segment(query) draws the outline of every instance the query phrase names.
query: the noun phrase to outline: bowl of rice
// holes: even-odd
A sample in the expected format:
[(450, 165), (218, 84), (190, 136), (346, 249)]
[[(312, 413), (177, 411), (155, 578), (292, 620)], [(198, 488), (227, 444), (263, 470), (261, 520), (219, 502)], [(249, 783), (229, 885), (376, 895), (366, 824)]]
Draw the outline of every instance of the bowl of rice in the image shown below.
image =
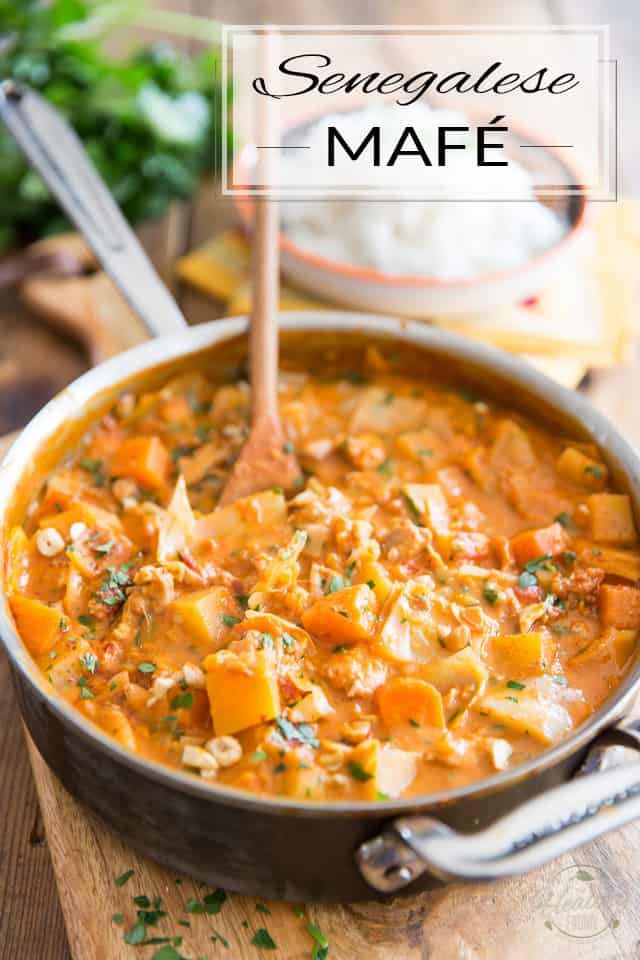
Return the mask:
[[(476, 312), (534, 297), (575, 260), (577, 244), (584, 234), (586, 201), (578, 176), (562, 156), (510, 127), (505, 144), (509, 165), (478, 169), (474, 150), (452, 151), (447, 166), (428, 173), (437, 177), (441, 200), (427, 201), (407, 197), (379, 200), (355, 196), (336, 199), (281, 199), (281, 264), (284, 275), (297, 286), (314, 295), (348, 306), (411, 317)], [(371, 127), (378, 124), (391, 143), (408, 124), (420, 131), (430, 157), (437, 152), (434, 138), (438, 125), (471, 125), (464, 115), (417, 104), (400, 113), (385, 107), (366, 107), (342, 113), (328, 114), (287, 131), (282, 140), (308, 149), (279, 150), (280, 181), (292, 185), (309, 183), (312, 160), (326, 152), (326, 127), (337, 123), (347, 142), (358, 145)], [(250, 183), (249, 173), (256, 160), (256, 148), (248, 145), (236, 157), (234, 182)], [(544, 167), (544, 182), (572, 187), (571, 194), (550, 199), (535, 188), (536, 174)], [(403, 167), (382, 165), (375, 169), (376, 186), (397, 185)], [(243, 222), (250, 231), (255, 201), (247, 196), (236, 199)], [(447, 191), (459, 198), (462, 182), (466, 199), (447, 199)], [(500, 199), (486, 200), (487, 191)], [(537, 149), (517, 149), (524, 143)]]

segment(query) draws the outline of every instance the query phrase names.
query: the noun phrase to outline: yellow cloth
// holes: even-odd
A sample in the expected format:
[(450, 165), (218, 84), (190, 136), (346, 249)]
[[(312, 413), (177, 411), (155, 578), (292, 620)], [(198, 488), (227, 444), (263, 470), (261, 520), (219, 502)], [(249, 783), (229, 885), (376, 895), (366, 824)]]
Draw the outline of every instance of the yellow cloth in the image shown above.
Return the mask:
[[(603, 206), (593, 215), (593, 222), (577, 255), (576, 269), (567, 271), (551, 286), (527, 304), (506, 305), (481, 314), (439, 315), (430, 317), (429, 322), (525, 356), (540, 369), (566, 386), (576, 386), (591, 366), (610, 366), (623, 363), (636, 330), (634, 311), (635, 289), (635, 268), (640, 240), (640, 218), (637, 205), (630, 200)], [(226, 304), (228, 315), (249, 313), (252, 303), (250, 273), (251, 244), (239, 229), (228, 229), (182, 259), (177, 264), (178, 277)], [(337, 304), (318, 298), (283, 281), (280, 287), (280, 309), (285, 310), (336, 309)]]

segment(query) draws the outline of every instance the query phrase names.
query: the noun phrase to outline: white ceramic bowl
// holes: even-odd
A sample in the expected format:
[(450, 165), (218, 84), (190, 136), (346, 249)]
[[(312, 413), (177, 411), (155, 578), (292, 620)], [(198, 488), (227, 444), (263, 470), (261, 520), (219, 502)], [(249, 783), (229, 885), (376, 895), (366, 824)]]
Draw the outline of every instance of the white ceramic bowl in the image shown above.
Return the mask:
[[(435, 314), (479, 313), (493, 307), (525, 300), (538, 294), (558, 276), (575, 265), (578, 243), (584, 237), (587, 207), (580, 177), (559, 154), (548, 148), (522, 151), (535, 159), (535, 166), (545, 166), (557, 174), (559, 183), (571, 184), (578, 192), (560, 202), (569, 226), (557, 243), (519, 266), (467, 279), (451, 280), (413, 275), (395, 275), (359, 265), (331, 260), (300, 247), (283, 231), (279, 234), (282, 272), (298, 287), (320, 297), (352, 308), (423, 319)], [(249, 172), (253, 165), (253, 149), (247, 146), (238, 154), (234, 166), (234, 183), (250, 183)], [(236, 203), (245, 228), (250, 232), (253, 225), (254, 199), (237, 196)], [(514, 141), (536, 143), (535, 138), (513, 129), (510, 134)], [(295, 139), (295, 134), (302, 126), (290, 130), (284, 137)]]

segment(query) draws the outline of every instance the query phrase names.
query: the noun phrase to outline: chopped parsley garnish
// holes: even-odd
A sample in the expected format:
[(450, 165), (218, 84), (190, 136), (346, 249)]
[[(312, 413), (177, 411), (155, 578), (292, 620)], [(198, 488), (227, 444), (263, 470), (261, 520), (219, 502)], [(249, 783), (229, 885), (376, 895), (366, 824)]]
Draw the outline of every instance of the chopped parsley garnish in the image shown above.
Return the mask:
[(156, 668), (156, 664), (149, 662), (143, 662), (138, 664), (137, 668), (141, 673), (149, 674), (155, 672)]
[(338, 575), (334, 575), (329, 582), (329, 583), (325, 592), (326, 594), (330, 594), (344, 589), (345, 585), (344, 581), (342, 577)]
[(79, 466), (83, 469), (91, 474), (93, 482), (96, 486), (101, 487), (105, 486), (106, 482), (106, 479), (103, 472), (103, 462), (99, 459), (84, 457), (79, 462)]
[(226, 949), (229, 949), (230, 945), (228, 941), (217, 931), (213, 931), (210, 939), (213, 944), (219, 941)]
[(94, 623), (93, 618), (89, 615), (84, 614), (80, 614), (77, 619), (80, 624), (89, 628), (93, 627)]
[(272, 771), (276, 774), (279, 774), (284, 772), (287, 770), (287, 766), (284, 762), (280, 762), (274, 767), (274, 771)]
[(267, 753), (263, 750), (259, 749), (252, 754), (250, 758), (250, 762), (255, 764), (263, 761), (267, 759)]
[(517, 697), (510, 695), (508, 695), (504, 698), (507, 700), (511, 701), (515, 703), (518, 703), (519, 701)]
[(320, 745), (313, 728), (308, 724), (304, 723), (295, 724), (283, 717), (278, 717), (275, 722), (279, 732), (285, 740), (297, 742), (316, 748)]
[(87, 688), (87, 679), (85, 676), (81, 676), (77, 682), (77, 686), (80, 687), (80, 699), (94, 699), (94, 694)]
[(252, 946), (253, 945), (260, 949), (271, 949), (269, 950), (277, 949), (277, 945), (269, 933), (265, 928), (259, 928), (251, 939)]
[(485, 581), (483, 585), (483, 598), (493, 606), (499, 598), (499, 592), (496, 586), (489, 581)]
[(190, 457), (198, 447), (191, 445), (178, 445), (171, 450), (171, 460), (175, 463), (183, 457)]
[(521, 690), (525, 689), (525, 684), (515, 680), (508, 680), (506, 684), (507, 688), (517, 690)]
[(171, 700), (170, 707), (172, 710), (183, 709), (187, 709), (193, 706), (193, 695), (190, 691), (186, 693), (178, 694)]
[(571, 516), (567, 512), (562, 512), (555, 516), (554, 521), (559, 523), (565, 528), (570, 528), (573, 524)]
[(124, 922), (124, 917), (122, 913), (114, 913), (112, 916), (112, 922), (118, 925), (120, 925)]
[(236, 625), (241, 622), (241, 619), (232, 615), (224, 613), (221, 617), (222, 622), (225, 626), (230, 628)]
[(209, 915), (215, 915), (219, 913), (224, 903), (227, 899), (227, 895), (225, 890), (221, 888), (217, 888), (216, 890), (208, 894), (203, 897), (204, 910)]
[(421, 726), (420, 725), (416, 720), (412, 718), (408, 718), (408, 724), (414, 728), (418, 728)]
[(604, 475), (604, 471), (602, 467), (596, 464), (592, 464), (585, 467), (584, 472), (589, 474), (598, 479), (602, 479)]
[(333, 653), (345, 653), (351, 649), (351, 644), (340, 644), (333, 648)]
[(281, 640), (282, 644), (285, 648), (289, 649), (295, 646), (296, 642), (294, 638), (288, 632), (283, 632), (281, 636)]
[(197, 914), (204, 913), (204, 908), (203, 904), (199, 901), (192, 898), (185, 903), (185, 911), (190, 914)]
[(129, 945), (140, 945), (145, 938), (146, 934), (146, 928), (145, 923), (138, 919), (134, 925), (124, 937), (124, 941)]
[(307, 931), (314, 941), (311, 957), (311, 960), (327, 960), (329, 949), (329, 941), (319, 928), (310, 922), (307, 925)]
[(410, 516), (413, 523), (419, 526), (423, 526), (421, 514), (417, 505), (409, 495), (402, 491), (401, 494)]
[(122, 887), (134, 874), (134, 870), (130, 869), (119, 876), (114, 881), (117, 887)]
[(394, 469), (393, 462), (391, 458), (386, 458), (376, 469), (379, 474), (384, 476), (388, 476), (392, 475)]
[(91, 652), (87, 652), (79, 657), (80, 662), (84, 669), (93, 675), (99, 665), (99, 662), (95, 654)]
[(116, 544), (115, 538), (113, 538), (102, 544), (94, 545), (91, 548), (94, 553), (99, 554), (106, 555), (110, 553), (113, 548)]
[(360, 782), (366, 782), (372, 779), (373, 775), (364, 769), (361, 763), (357, 761), (351, 761), (348, 766), (349, 771), (352, 778)]
[(127, 571), (129, 565), (124, 565), (120, 568), (110, 567), (107, 568), (107, 576), (98, 589), (96, 597), (104, 604), (110, 606), (114, 606), (123, 603), (126, 599), (126, 594), (123, 588), (131, 585), (132, 581)]
[(535, 573), (540, 569), (550, 569), (546, 565), (552, 558), (551, 554), (547, 553), (528, 561), (525, 565), (525, 570), (530, 573)]
[(271, 915), (271, 911), (270, 910), (265, 904), (261, 903), (256, 903), (255, 906), (258, 911), (264, 914)]
[(577, 555), (575, 551), (571, 550), (568, 550), (563, 552), (561, 556), (563, 560), (567, 563), (572, 564), (576, 561)]
[(538, 584), (536, 574), (525, 571), (519, 575), (517, 583), (520, 589), (528, 589), (532, 587), (536, 587)]

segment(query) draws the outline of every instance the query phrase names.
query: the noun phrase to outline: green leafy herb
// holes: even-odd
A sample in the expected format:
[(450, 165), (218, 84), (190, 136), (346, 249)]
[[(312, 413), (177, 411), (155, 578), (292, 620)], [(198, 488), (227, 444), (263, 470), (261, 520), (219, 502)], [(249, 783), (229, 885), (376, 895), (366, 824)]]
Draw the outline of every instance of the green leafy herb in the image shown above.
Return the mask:
[(84, 614), (80, 614), (77, 619), (80, 624), (89, 628), (94, 627), (94, 622), (92, 617)]
[(296, 645), (296, 641), (288, 632), (284, 632), (281, 636), (281, 640), (282, 644), (286, 649), (290, 649)]
[(93, 699), (94, 695), (87, 686), (87, 680), (86, 676), (82, 676), (77, 680), (77, 685), (80, 689), (80, 699)]
[(520, 589), (528, 589), (532, 587), (536, 587), (538, 585), (538, 581), (536, 575), (527, 571), (523, 571), (518, 578), (517, 584)]
[(251, 943), (259, 949), (268, 949), (270, 950), (277, 949), (277, 945), (269, 933), (265, 928), (259, 928), (251, 939)]
[(112, 920), (115, 924), (120, 925), (124, 922), (124, 917), (122, 913), (114, 913), (112, 916)]
[(134, 870), (130, 869), (119, 876), (114, 881), (117, 887), (122, 887), (134, 874)]
[(94, 674), (99, 665), (99, 662), (95, 654), (91, 652), (87, 652), (79, 657), (80, 662), (83, 668), (91, 674)]
[(525, 689), (525, 684), (515, 680), (508, 680), (506, 685), (509, 689), (520, 690)]
[(83, 458), (79, 460), (79, 466), (83, 469), (91, 474), (93, 483), (99, 487), (105, 486), (106, 480), (103, 471), (103, 464), (101, 460), (92, 458)]
[(251, 763), (258, 763), (263, 761), (267, 759), (267, 754), (263, 749), (259, 749), (252, 754), (250, 758)]
[(91, 548), (94, 553), (104, 555), (108, 555), (116, 544), (115, 538), (113, 538), (102, 544), (94, 545)]
[(592, 464), (585, 467), (584, 472), (589, 474), (598, 479), (602, 479), (604, 475), (604, 471), (602, 467), (596, 464)]
[(204, 913), (204, 907), (202, 903), (194, 898), (189, 899), (185, 905), (185, 911), (190, 914), (199, 914)]
[(419, 509), (417, 505), (409, 495), (402, 491), (401, 494), (410, 516), (413, 523), (419, 526), (422, 526), (422, 517)]
[(150, 674), (156, 671), (156, 664), (149, 662), (143, 662), (138, 664), (137, 668), (141, 673)]
[(214, 930), (210, 938), (212, 943), (220, 942), (226, 949), (229, 949), (230, 945), (228, 941), (219, 932)]
[(295, 724), (283, 717), (280, 717), (274, 720), (279, 732), (285, 740), (297, 742), (311, 746), (315, 748), (319, 747), (319, 742), (311, 726), (306, 723)]
[(258, 911), (265, 914), (270, 915), (271, 915), (271, 911), (270, 910), (265, 904), (261, 903), (256, 903), (255, 906)]
[(334, 575), (329, 582), (325, 594), (330, 594), (344, 589), (345, 585), (344, 581), (342, 577), (338, 575)]
[(318, 927), (309, 922), (307, 926), (307, 931), (314, 941), (314, 944), (311, 956), (312, 960), (326, 960), (329, 950), (329, 942), (326, 937)]
[(351, 649), (351, 644), (341, 644), (334, 647), (333, 650), (334, 653), (345, 653)]
[(123, 603), (126, 599), (126, 594), (123, 587), (130, 586), (132, 582), (128, 572), (128, 565), (124, 565), (120, 568), (108, 567), (106, 577), (103, 581), (98, 589), (96, 596), (103, 603), (108, 606), (115, 606)]
[(223, 904), (227, 899), (227, 895), (225, 890), (221, 888), (218, 888), (214, 891), (204, 896), (203, 901), (205, 912), (210, 915), (215, 915), (219, 913)]
[(190, 691), (186, 693), (178, 694), (171, 700), (170, 707), (172, 710), (183, 709), (187, 709), (193, 706), (193, 695)]
[(418, 728), (421, 726), (420, 725), (416, 720), (412, 718), (408, 718), (408, 724), (414, 728)]
[(573, 523), (571, 516), (567, 512), (562, 512), (554, 517), (554, 521), (560, 523), (564, 528), (568, 528), (572, 527)]
[(125, 942), (130, 945), (140, 945), (145, 938), (146, 934), (146, 928), (145, 923), (138, 919), (134, 925), (124, 937)]
[(222, 622), (225, 626), (230, 628), (236, 625), (241, 622), (240, 618), (224, 613), (221, 617)]
[(351, 761), (348, 766), (350, 774), (354, 779), (360, 782), (366, 782), (372, 779), (373, 775), (365, 770), (361, 763), (357, 761)]
[(386, 458), (376, 469), (379, 474), (385, 476), (389, 476), (393, 474), (394, 468), (393, 460), (390, 458)]
[(489, 581), (485, 581), (483, 585), (483, 597), (489, 604), (493, 605), (499, 600), (499, 592), (496, 586)]

